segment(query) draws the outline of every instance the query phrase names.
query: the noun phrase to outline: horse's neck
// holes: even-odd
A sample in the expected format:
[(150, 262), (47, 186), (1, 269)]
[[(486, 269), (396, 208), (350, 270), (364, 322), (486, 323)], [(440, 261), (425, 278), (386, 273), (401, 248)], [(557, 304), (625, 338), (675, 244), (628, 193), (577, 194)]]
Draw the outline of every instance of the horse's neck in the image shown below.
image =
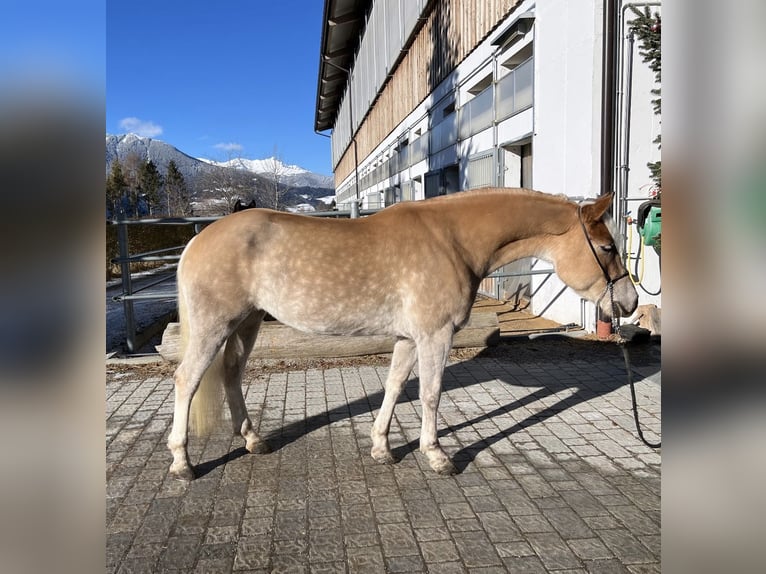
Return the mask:
[(467, 262), (477, 276), (482, 276), (505, 264), (527, 257), (549, 258), (550, 246), (552, 238), (565, 232), (572, 224), (572, 206), (566, 202), (544, 197), (519, 195), (487, 194), (455, 206), (454, 231), (469, 258)]

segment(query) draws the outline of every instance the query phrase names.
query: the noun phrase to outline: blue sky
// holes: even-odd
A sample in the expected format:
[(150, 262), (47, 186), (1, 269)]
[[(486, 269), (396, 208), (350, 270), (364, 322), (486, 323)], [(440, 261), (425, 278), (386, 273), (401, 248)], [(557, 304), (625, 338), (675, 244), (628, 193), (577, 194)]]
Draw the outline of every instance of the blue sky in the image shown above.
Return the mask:
[(165, 0), (108, 0), (106, 11), (106, 132), (112, 134), (133, 132), (163, 140), (192, 156), (221, 160), (237, 157), (260, 159), (277, 154), (285, 163), (297, 164), (316, 173), (331, 174), (330, 140), (313, 132), (323, 4), (322, 0), (228, 0), (216, 2)]
[(0, 89), (5, 91), (39, 89), (39, 95), (54, 101), (61, 95), (57, 90), (78, 91), (90, 97), (99, 97), (104, 88), (105, 52), (105, 4), (103, 0), (73, 0), (66, 2), (51, 0), (3, 0), (0, 15)]

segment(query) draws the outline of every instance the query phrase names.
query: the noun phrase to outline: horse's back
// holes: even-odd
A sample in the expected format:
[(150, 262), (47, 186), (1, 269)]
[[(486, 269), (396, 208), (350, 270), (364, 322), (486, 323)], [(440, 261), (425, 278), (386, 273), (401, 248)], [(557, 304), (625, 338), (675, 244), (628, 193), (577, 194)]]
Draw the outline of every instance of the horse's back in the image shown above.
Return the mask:
[[(365, 218), (350, 220), (316, 218), (261, 209), (245, 210), (222, 219), (204, 229), (187, 248), (179, 272), (179, 285), (204, 293), (211, 305), (229, 306), (231, 301), (239, 301), (251, 308), (265, 310), (284, 323), (305, 331), (340, 334), (383, 334), (410, 336), (427, 323), (464, 320), (464, 301), (469, 295), (465, 277), (452, 276), (459, 267), (449, 241), (434, 235), (446, 229), (438, 224), (429, 224), (429, 218), (413, 204), (401, 204)], [(437, 276), (439, 290), (431, 289)]]

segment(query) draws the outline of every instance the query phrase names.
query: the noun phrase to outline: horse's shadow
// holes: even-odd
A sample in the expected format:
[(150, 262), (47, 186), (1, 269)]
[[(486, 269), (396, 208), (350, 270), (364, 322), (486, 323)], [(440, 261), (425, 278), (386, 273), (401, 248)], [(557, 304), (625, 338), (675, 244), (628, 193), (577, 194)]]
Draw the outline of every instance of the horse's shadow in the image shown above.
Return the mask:
[[(443, 437), (470, 426), (545, 399), (566, 389), (573, 389), (574, 393), (506, 428), (490, 436), (484, 437), (450, 455), (458, 472), (462, 472), (483, 450), (521, 430), (545, 421), (576, 405), (609, 393), (628, 383), (623, 367), (622, 375), (617, 375), (607, 381), (601, 376), (596, 385), (586, 385), (568, 377), (570, 383), (557, 380), (507, 404), (473, 418), (438, 430), (438, 436)], [(621, 367), (622, 355), (615, 348), (602, 342), (555, 337), (545, 339), (527, 340), (521, 339), (480, 352), (476, 358), (489, 357), (519, 365), (544, 362), (554, 367), (559, 363), (568, 363), (573, 359), (586, 363), (595, 373), (602, 375), (605, 366)], [(303, 437), (336, 421), (350, 418), (357, 414), (370, 412), (370, 404), (375, 411), (380, 408), (385, 391), (381, 390), (329, 410), (286, 425), (264, 437), (272, 451), (277, 451)], [(492, 377), (485, 380), (463, 380), (455, 374), (459, 368), (456, 363), (445, 368), (443, 380), (443, 392), (466, 388), (492, 380), (503, 380)], [(196, 476), (201, 477), (224, 464), (248, 454), (244, 446), (195, 467)], [(418, 396), (419, 379), (415, 377), (410, 379), (396, 404), (411, 402)], [(397, 462), (418, 449), (418, 439), (391, 449)], [(639, 355), (639, 362), (659, 370), (659, 360), (655, 357), (659, 349), (644, 349)], [(527, 386), (517, 379), (512, 382), (502, 381), (517, 386)], [(557, 355), (557, 358), (545, 359), (549, 354)], [(546, 381), (537, 379), (534, 387)], [(634, 377), (646, 376), (646, 371), (641, 375), (634, 372)]]

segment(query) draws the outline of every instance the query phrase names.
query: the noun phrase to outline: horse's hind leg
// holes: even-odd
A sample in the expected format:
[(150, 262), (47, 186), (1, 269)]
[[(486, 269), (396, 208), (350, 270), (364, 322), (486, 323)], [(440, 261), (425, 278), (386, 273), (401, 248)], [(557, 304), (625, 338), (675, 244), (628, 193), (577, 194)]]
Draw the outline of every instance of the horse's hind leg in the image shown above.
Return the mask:
[(372, 444), (371, 455), (376, 461), (383, 463), (390, 463), (394, 462), (389, 445), (388, 436), (391, 422), (396, 402), (405, 384), (417, 358), (415, 343), (409, 339), (399, 339), (395, 344), (391, 364), (385, 386), (385, 395), (379, 412), (376, 418), (371, 431)]
[(172, 428), (167, 444), (174, 459), (169, 470), (170, 475), (182, 480), (194, 480), (194, 474), (189, 461), (187, 452), (188, 430), (189, 416), (192, 399), (198, 388), (203, 376), (215, 357), (220, 346), (220, 339), (200, 337), (193, 337), (189, 342), (182, 361), (174, 373), (175, 387), (175, 395), (174, 412)]
[(224, 353), (224, 385), (229, 406), (234, 433), (242, 435), (246, 442), (246, 449), (252, 453), (261, 453), (268, 452), (268, 446), (255, 432), (247, 412), (241, 385), (242, 378), (248, 357), (252, 350), (264, 315), (264, 311), (256, 311), (243, 321), (227, 340)]

